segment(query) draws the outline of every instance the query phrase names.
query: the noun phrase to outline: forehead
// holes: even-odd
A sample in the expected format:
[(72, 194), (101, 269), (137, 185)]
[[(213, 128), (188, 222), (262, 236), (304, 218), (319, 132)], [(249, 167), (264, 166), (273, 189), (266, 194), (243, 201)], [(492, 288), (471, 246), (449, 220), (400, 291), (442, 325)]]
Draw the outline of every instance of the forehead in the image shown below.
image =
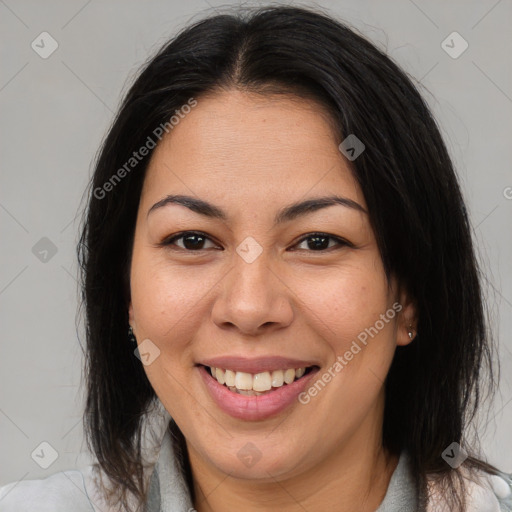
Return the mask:
[(316, 102), (293, 96), (265, 96), (236, 91), (223, 91), (210, 96), (198, 98), (196, 106), (180, 120), (155, 148), (147, 172), (143, 190), (143, 199), (158, 200), (163, 194), (179, 192), (219, 198), (220, 202), (226, 198), (269, 206), (273, 202), (281, 203), (299, 199), (311, 192), (315, 195), (332, 192), (338, 192), (364, 205), (364, 200), (346, 160), (337, 148), (342, 138), (335, 131), (331, 120), (324, 107)]

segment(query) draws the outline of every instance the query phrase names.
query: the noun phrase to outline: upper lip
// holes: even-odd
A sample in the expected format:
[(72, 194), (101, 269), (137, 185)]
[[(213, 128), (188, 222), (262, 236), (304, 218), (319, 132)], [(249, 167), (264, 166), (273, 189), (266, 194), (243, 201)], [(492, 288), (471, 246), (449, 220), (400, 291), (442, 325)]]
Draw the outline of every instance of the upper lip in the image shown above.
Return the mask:
[(290, 358), (279, 356), (269, 356), (265, 357), (249, 358), (238, 356), (221, 356), (202, 360), (199, 364), (229, 370), (256, 374), (261, 372), (277, 370), (283, 370), (293, 368), (305, 368), (311, 366), (319, 366), (315, 361)]

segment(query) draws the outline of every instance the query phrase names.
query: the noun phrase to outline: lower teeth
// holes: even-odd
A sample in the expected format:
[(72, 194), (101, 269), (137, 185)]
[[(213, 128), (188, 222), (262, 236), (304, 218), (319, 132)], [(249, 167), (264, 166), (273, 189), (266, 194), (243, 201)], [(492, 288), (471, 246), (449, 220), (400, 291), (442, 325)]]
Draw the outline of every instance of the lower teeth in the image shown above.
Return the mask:
[(224, 385), (226, 387), (232, 392), (239, 394), (242, 394), (248, 396), (257, 396), (269, 393), (280, 388), (271, 388), (271, 390), (260, 392), (252, 390), (240, 390), (233, 386), (229, 387)]

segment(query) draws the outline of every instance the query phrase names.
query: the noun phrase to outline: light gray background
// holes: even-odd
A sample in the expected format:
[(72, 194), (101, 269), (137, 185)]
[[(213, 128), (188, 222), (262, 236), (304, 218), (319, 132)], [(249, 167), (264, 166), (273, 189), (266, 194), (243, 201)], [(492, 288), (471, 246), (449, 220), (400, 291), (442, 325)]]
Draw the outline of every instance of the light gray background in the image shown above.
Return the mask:
[[(0, 207), (1, 236), (0, 297), (1, 336), (0, 425), (0, 485), (16, 480), (38, 478), (88, 463), (81, 427), (83, 400), (80, 386), (82, 357), (75, 327), (77, 296), (75, 248), (78, 224), (75, 216), (91, 170), (91, 162), (112, 119), (127, 83), (147, 57), (178, 29), (208, 13), (213, 13), (221, 4), (213, 0), (163, 1), (56, 1), (0, 0), (1, 75), (0, 80), (1, 129), (1, 174)], [(413, 77), (421, 83), (459, 171), (485, 273), (500, 346), (502, 377), (500, 391), (490, 417), (482, 445), (490, 461), (512, 472), (512, 339), (512, 300), (511, 243), (512, 195), (512, 110), (512, 4), (511, 0), (445, 1), (393, 0), (388, 2), (348, 0), (316, 3), (354, 25), (390, 54)], [(60, 46), (48, 59), (42, 59), (31, 47), (31, 43), (42, 31), (48, 31)], [(60, 456), (47, 470), (39, 467), (30, 456), (43, 440), (51, 444)], [(455, 30), (470, 44), (467, 50), (455, 60), (441, 48), (441, 42)], [(34, 255), (31, 248), (44, 236), (56, 245), (58, 252), (45, 263)]]

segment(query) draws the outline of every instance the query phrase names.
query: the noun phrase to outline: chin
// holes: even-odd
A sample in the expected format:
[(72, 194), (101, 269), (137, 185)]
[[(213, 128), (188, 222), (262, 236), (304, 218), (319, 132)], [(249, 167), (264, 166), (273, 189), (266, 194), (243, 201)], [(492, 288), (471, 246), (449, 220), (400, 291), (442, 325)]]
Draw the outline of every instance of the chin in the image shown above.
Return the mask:
[(237, 436), (228, 440), (228, 445), (212, 453), (211, 448), (215, 443), (206, 448), (207, 457), (218, 470), (229, 475), (234, 478), (253, 480), (263, 480), (274, 481), (275, 478), (296, 473), (298, 465), (304, 454), (304, 446), (298, 447), (291, 444), (285, 446), (281, 443), (278, 447), (264, 438), (269, 434), (263, 434), (260, 438), (253, 436)]

